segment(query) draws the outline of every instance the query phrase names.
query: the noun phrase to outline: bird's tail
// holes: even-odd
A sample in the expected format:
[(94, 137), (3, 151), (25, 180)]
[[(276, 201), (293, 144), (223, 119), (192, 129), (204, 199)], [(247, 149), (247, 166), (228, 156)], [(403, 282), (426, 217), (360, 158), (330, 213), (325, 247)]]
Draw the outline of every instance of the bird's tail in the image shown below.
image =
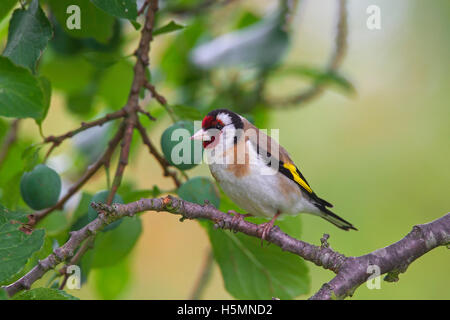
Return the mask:
[(357, 230), (352, 224), (345, 220), (340, 217), (324, 206), (322, 205), (317, 205), (317, 206), (320, 211), (318, 214), (321, 217), (330, 222), (336, 226), (342, 229), (347, 231), (351, 229), (356, 230)]

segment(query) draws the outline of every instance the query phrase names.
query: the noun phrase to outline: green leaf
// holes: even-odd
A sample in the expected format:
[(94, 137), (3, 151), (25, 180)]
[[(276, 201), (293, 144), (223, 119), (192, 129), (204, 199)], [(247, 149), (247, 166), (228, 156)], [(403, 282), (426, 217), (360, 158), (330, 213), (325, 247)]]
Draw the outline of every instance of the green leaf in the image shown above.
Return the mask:
[(109, 300), (113, 300), (119, 298), (124, 291), (131, 280), (130, 259), (124, 259), (118, 263), (114, 265), (99, 269), (94, 270), (93, 275), (93, 282), (97, 293), (100, 299)]
[(9, 27), (8, 40), (3, 55), (10, 58), (15, 63), (27, 67), (34, 73), (36, 70), (36, 65), (44, 50), (52, 36), (52, 28), (50, 23), (39, 5), (38, 0), (33, 0), (27, 9), (18, 9), (14, 11)]
[[(99, 95), (103, 97), (110, 108), (116, 110), (124, 106), (127, 101), (130, 88), (132, 83), (133, 77), (133, 65), (127, 60), (121, 60), (106, 70), (101, 80), (99, 86)], [(120, 86), (116, 85), (120, 82)]]
[(38, 288), (27, 291), (25, 291), (13, 297), (14, 300), (79, 300), (79, 298), (73, 296), (61, 290), (49, 288)]
[(103, 52), (93, 51), (89, 51), (87, 52), (83, 52), (81, 55), (94, 66), (98, 68), (107, 68), (115, 64), (121, 60), (129, 57), (118, 54), (120, 53), (112, 52)]
[(41, 88), (43, 95), (43, 106), (44, 104), (43, 114), (40, 118), (36, 119), (36, 121), (40, 126), (46, 117), (48, 112), (49, 106), (50, 108), (51, 96), (52, 90), (50, 81), (46, 78), (46, 77), (42, 76), (38, 78)]
[(209, 201), (214, 207), (218, 208), (220, 204), (220, 198), (219, 198), (216, 185), (208, 178), (199, 176), (191, 178), (180, 186), (177, 191), (179, 197), (184, 200), (202, 205), (205, 203), (205, 200)]
[(261, 247), (261, 240), (242, 234), (234, 234), (229, 231), (215, 229), (210, 225), (208, 229), (208, 234), (213, 248), (214, 256), (220, 267), (227, 291), (237, 299), (271, 299), (273, 296), (281, 299), (291, 299), (308, 292), (310, 283), (306, 264), (300, 257), (288, 252), (284, 252), (278, 247), (274, 245)]
[(3, 141), (4, 137), (9, 130), (10, 126), (9, 122), (4, 119), (0, 118), (0, 141)]
[(235, 27), (235, 29), (243, 29), (259, 22), (260, 20), (261, 22), (261, 17), (252, 12), (248, 11), (243, 11), (237, 20)]
[(91, 2), (104, 11), (109, 14), (119, 18), (123, 18), (131, 20), (131, 21), (135, 21), (137, 17), (137, 5), (136, 0), (91, 0)]
[(202, 17), (200, 17), (191, 22), (182, 32), (178, 32), (173, 40), (164, 52), (160, 64), (165, 76), (165, 81), (180, 86), (184, 86), (191, 83), (192, 79), (196, 79), (201, 76), (198, 70), (194, 69), (189, 61), (189, 53), (196, 44), (199, 39), (208, 36), (208, 32), (209, 30), (207, 26), (206, 19)]
[(175, 31), (185, 28), (185, 26), (175, 23), (177, 22), (171, 21), (169, 23), (153, 31), (153, 33), (152, 33), (154, 37), (158, 35), (159, 35), (172, 32)]
[(12, 212), (0, 205), (0, 283), (4, 282), (19, 272), (20, 272), (34, 252), (39, 251), (44, 242), (44, 238), (45, 234), (44, 230), (35, 230), (30, 234), (28, 235), (18, 229), (22, 226), (20, 222), (27, 222), (26, 214), (18, 212)]
[(142, 199), (142, 198), (157, 197), (161, 194), (161, 192), (157, 186), (154, 186), (153, 189), (148, 190), (146, 189), (137, 189), (134, 184), (128, 181), (124, 182), (122, 182), (118, 190), (118, 194), (119, 193), (122, 195), (124, 203), (128, 203), (136, 201)]
[(18, 0), (2, 0), (0, 6), (0, 23), (12, 9), (16, 4)]
[(58, 236), (69, 228), (69, 221), (66, 212), (57, 210), (51, 214), (47, 217), (38, 223), (37, 227), (45, 229), (47, 236), (50, 237)]
[(0, 57), (0, 116), (23, 118), (31, 117), (36, 119), (43, 117), (45, 106), (45, 100), (39, 80), (32, 75), (29, 70), (19, 66), (14, 65), (7, 57)]
[[(93, 3), (88, 0), (77, 0), (75, 4), (73, 0), (47, 0), (55, 17), (67, 33), (78, 38), (93, 38), (100, 42), (105, 43), (111, 38), (113, 31), (114, 17), (97, 8)], [(76, 13), (67, 13), (66, 11), (68, 7), (74, 4), (80, 8), (81, 17), (80, 22), (80, 28), (68, 29), (66, 21)]]
[(18, 139), (10, 148), (8, 154), (3, 164), (0, 168), (0, 203), (1, 203), (8, 208), (12, 209), (16, 208), (19, 203), (24, 203), (21, 198), (20, 193), (20, 182), (24, 169), (25, 165), (29, 160), (22, 157), (24, 150), (29, 149), (32, 142), (29, 140)]
[(91, 80), (95, 71), (94, 66), (80, 55), (74, 57), (70, 57), (61, 55), (54, 55), (45, 59), (40, 67), (40, 73), (50, 79), (51, 79), (52, 87), (55, 89), (63, 91), (68, 94), (81, 92)]
[(124, 216), (122, 224), (115, 229), (108, 232), (103, 232), (98, 234), (95, 241), (94, 249), (87, 253), (92, 254), (91, 268), (101, 268), (111, 266), (117, 263), (126, 257), (134, 247), (142, 231), (142, 224), (140, 218), (138, 217), (129, 218)]
[(42, 146), (43, 145), (33, 144), (25, 149), (22, 153), (21, 158), (24, 162), (24, 171), (30, 171), (40, 162), (39, 151), (41, 150)]
[(4, 289), (2, 288), (0, 288), (0, 301), (3, 300), (7, 300), (9, 299), (8, 295)]
[(7, 180), (5, 178), (2, 188), (1, 201), (7, 206), (11, 208), (16, 208), (17, 204), (21, 201), (20, 191), (20, 182), (22, 174), (22, 170), (19, 170), (12, 176)]
[[(291, 253), (283, 251), (275, 245), (265, 245), (261, 248), (261, 240), (240, 233), (236, 234), (229, 231), (213, 228), (213, 224), (208, 221), (202, 221), (201, 225), (206, 228), (212, 245), (214, 256), (221, 270), (227, 291), (237, 299), (270, 299), (274, 297), (282, 299), (291, 299), (308, 292), (310, 283), (307, 266), (301, 258)], [(276, 223), (283, 231), (296, 238), (300, 237), (301, 225), (300, 216), (286, 217)], [(220, 210), (226, 212), (230, 210), (242, 212), (229, 198), (222, 194)], [(246, 218), (246, 220), (255, 223), (267, 222), (267, 220), (254, 218)]]
[(193, 120), (193, 121), (197, 120), (201, 120), (203, 117), (202, 113), (197, 109), (196, 108), (183, 105), (176, 105), (172, 107), (175, 113), (180, 119), (185, 120)]

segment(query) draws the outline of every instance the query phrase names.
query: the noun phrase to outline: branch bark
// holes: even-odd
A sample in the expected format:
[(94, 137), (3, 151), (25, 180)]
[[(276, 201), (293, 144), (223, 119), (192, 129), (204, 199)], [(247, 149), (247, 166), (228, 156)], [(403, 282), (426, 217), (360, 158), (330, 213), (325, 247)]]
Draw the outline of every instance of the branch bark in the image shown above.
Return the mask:
[(450, 243), (450, 212), (444, 216), (427, 224), (417, 225), (413, 227), (412, 231), (399, 241), (386, 247), (359, 257), (348, 257), (335, 277), (329, 282), (323, 285), (319, 291), (310, 298), (313, 300), (319, 300), (342, 299), (352, 295), (357, 288), (366, 281), (371, 274), (367, 272), (369, 266), (378, 266), (380, 269), (380, 274), (387, 274), (383, 280), (390, 282), (395, 282), (399, 280), (399, 274), (405, 272), (410, 264), (418, 258), (433, 249), (439, 246), (448, 246)]
[[(325, 239), (322, 239), (322, 246), (316, 246), (289, 236), (276, 226), (272, 228), (266, 238), (267, 241), (278, 246), (283, 250), (293, 253), (321, 267), (331, 270), (338, 275), (325, 285), (311, 299), (323, 299), (344, 298), (352, 294), (356, 288), (367, 280), (370, 275), (367, 271), (368, 266), (377, 265), (380, 269), (382, 274), (388, 273), (386, 280), (397, 279), (399, 273), (404, 272), (409, 264), (432, 249), (450, 244), (450, 212), (441, 218), (427, 224), (415, 226), (411, 232), (401, 240), (389, 246), (359, 257), (347, 257), (331, 249)], [(116, 204), (110, 205), (98, 203), (91, 204), (99, 213), (99, 217), (78, 231), (71, 232), (69, 240), (45, 259), (41, 261), (33, 269), (20, 279), (4, 288), (10, 297), (21, 290), (28, 289), (49, 270), (56, 267), (60, 263), (73, 257), (76, 249), (82, 242), (105, 226), (125, 216), (133, 216), (137, 213), (145, 211), (165, 211), (182, 216), (187, 219), (197, 219), (201, 218), (213, 221), (217, 227), (243, 233), (253, 237), (262, 238), (257, 224), (241, 220), (236, 223), (230, 215), (220, 211), (210, 204), (200, 205), (185, 201), (175, 197), (169, 196), (164, 198), (144, 199), (127, 204)]]

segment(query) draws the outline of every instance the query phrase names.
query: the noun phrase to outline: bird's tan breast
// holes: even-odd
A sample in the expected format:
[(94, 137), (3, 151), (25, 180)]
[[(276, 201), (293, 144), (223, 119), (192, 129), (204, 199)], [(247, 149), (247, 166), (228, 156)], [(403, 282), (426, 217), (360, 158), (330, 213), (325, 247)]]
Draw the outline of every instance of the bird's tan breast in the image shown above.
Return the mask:
[(248, 147), (246, 143), (246, 139), (240, 139), (242, 140), (235, 144), (225, 152), (226, 164), (226, 170), (238, 178), (244, 177), (250, 174), (250, 165), (249, 152)]

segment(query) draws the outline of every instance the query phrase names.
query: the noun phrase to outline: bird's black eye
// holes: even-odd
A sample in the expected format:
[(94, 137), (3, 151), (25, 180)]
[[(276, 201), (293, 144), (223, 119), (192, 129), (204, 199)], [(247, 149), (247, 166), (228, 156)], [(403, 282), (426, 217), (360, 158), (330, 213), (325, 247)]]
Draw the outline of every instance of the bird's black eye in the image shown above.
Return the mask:
[(225, 126), (223, 124), (218, 122), (215, 127), (216, 129), (220, 130)]

